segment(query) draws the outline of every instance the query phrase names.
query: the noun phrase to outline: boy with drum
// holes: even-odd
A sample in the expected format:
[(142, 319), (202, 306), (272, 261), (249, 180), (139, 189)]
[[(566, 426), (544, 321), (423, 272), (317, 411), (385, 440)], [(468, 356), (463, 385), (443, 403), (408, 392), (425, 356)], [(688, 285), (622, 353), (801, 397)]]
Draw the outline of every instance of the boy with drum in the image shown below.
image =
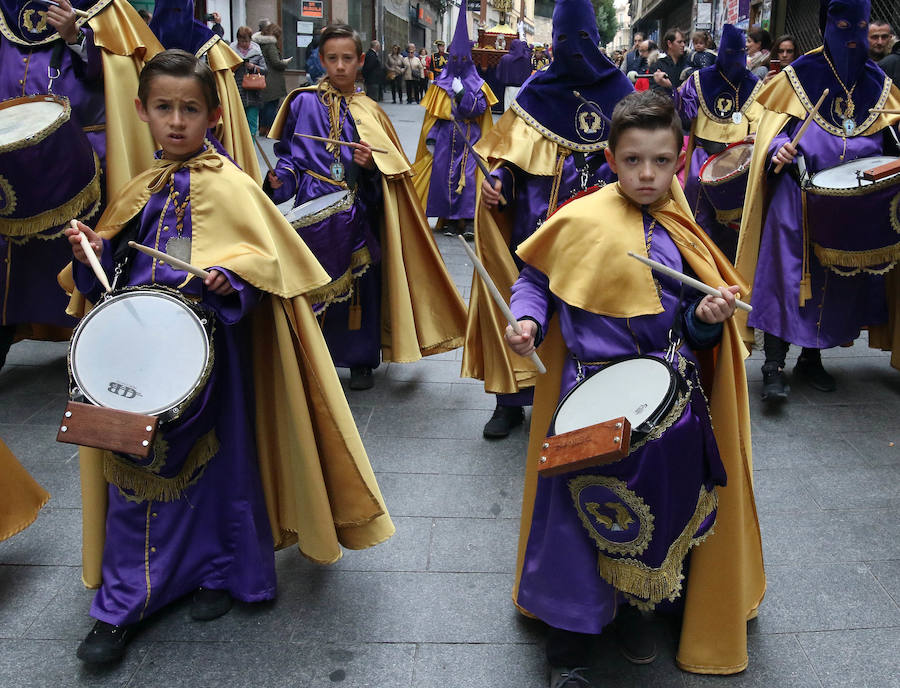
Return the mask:
[[(83, 449), (84, 581), (100, 588), (90, 610), (97, 622), (78, 649), (78, 657), (89, 664), (109, 663), (121, 658), (139, 623), (172, 601), (193, 592), (192, 618), (211, 620), (229, 611), (233, 598), (250, 603), (275, 597), (274, 548), (298, 542), (304, 556), (325, 564), (341, 558), (341, 547), (364, 548), (387, 539), (394, 532), (306, 294), (329, 280), (326, 273), (258, 186), (204, 138), (221, 114), (213, 73), (198, 58), (182, 50), (167, 50), (151, 60), (141, 73), (136, 110), (163, 148), (153, 168), (133, 179), (111, 203), (94, 232), (82, 223), (66, 231), (74, 256), (75, 293), (69, 308), (73, 315), (83, 315), (85, 297), (96, 302), (102, 293), (80, 243), (82, 232), (125, 298), (148, 292), (167, 294), (212, 324), (210, 368), (177, 418), (162, 421), (148, 458)], [(210, 270), (202, 281), (163, 261), (129, 249), (129, 240)], [(185, 352), (173, 320), (171, 350), (173, 368)], [(140, 331), (116, 333), (140, 338)]]
[[(702, 673), (735, 673), (747, 667), (746, 623), (762, 598), (764, 587), (761, 546), (750, 481), (749, 413), (743, 360), (747, 354), (731, 318), (740, 281), (729, 262), (670, 194), (682, 140), (680, 120), (669, 98), (652, 92), (629, 94), (614, 110), (606, 158), (620, 181), (562, 206), (516, 253), (526, 264), (513, 288), (511, 308), (524, 334), (506, 330), (507, 342), (518, 355), (528, 355), (536, 346), (549, 371), (536, 384), (514, 601), (522, 610), (550, 624), (547, 652), (557, 686), (583, 685), (571, 669), (591, 663), (591, 639), (615, 619), (624, 655), (633, 662), (648, 663), (657, 654), (641, 611), (682, 595), (683, 558), (694, 545), (706, 541), (692, 552), (678, 662), (684, 670)], [(609, 365), (633, 357), (650, 357), (655, 365), (665, 358), (681, 390), (661, 421), (648, 434), (632, 438), (631, 455), (605, 468), (590, 468), (552, 477), (537, 477), (538, 458), (558, 400), (578, 384)], [(627, 256), (628, 250), (694, 275), (719, 290), (719, 297), (702, 297), (668, 276), (657, 274)]]
[(328, 284), (310, 294), (336, 367), (350, 367), (350, 389), (363, 390), (373, 387), (373, 370), (383, 361), (409, 362), (461, 346), (465, 325), (465, 306), (445, 268), (412, 185), (410, 167), (389, 118), (377, 104), (355, 88), (356, 77), (364, 61), (361, 38), (349, 25), (335, 24), (323, 29), (318, 52), (328, 75), (315, 86), (295, 90), (285, 99), (270, 132), (279, 159), (275, 170), (268, 173), (264, 189), (277, 204), (293, 198), (292, 223), (332, 278)]

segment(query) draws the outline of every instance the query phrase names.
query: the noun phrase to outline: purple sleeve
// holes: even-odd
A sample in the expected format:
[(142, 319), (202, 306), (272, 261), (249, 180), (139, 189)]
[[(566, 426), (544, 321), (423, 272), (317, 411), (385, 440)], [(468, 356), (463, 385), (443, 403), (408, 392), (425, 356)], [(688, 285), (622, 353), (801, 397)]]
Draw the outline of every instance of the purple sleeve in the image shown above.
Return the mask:
[(99, 82), (102, 78), (102, 60), (101, 51), (96, 45), (94, 41), (94, 31), (86, 24), (81, 27), (81, 31), (85, 34), (85, 38), (82, 48), (83, 58), (76, 57), (72, 61), (74, 71), (77, 77), (83, 81), (90, 81)]
[(681, 116), (683, 121), (688, 122), (693, 120), (697, 117), (699, 106), (698, 97), (693, 78), (688, 78), (675, 93), (675, 106)]
[[(97, 302), (103, 290), (91, 266), (73, 259), (73, 278), (76, 289), (92, 302)], [(114, 270), (111, 243), (107, 240), (102, 238), (103, 246), (100, 258), (101, 265), (106, 273), (108, 279), (111, 283)]]
[(464, 119), (471, 119), (479, 116), (483, 114), (487, 107), (487, 102), (483, 90), (479, 90), (473, 93), (468, 91), (464, 93), (456, 109), (458, 116)]
[(292, 141), (297, 121), (297, 113), (295, 107), (297, 103), (295, 99), (285, 122), (280, 140), (274, 146), (274, 152), (279, 158), (274, 172), (283, 185), (277, 189), (272, 189), (267, 178), (264, 184), (264, 189), (274, 203), (279, 204), (291, 199), (297, 193), (298, 185), (298, 175), (300, 171), (295, 168), (292, 153)]
[(211, 268), (224, 274), (235, 291), (231, 294), (224, 296), (205, 290), (203, 301), (215, 311), (218, 318), (226, 325), (234, 325), (251, 312), (260, 299), (260, 291), (232, 272), (221, 267), (216, 266)]
[(772, 159), (774, 156), (783, 145), (792, 141), (793, 133), (799, 123), (799, 120), (793, 119), (782, 130), (782, 131), (773, 138), (769, 148), (769, 160), (772, 165)]
[[(501, 194), (509, 201), (515, 198), (515, 174), (505, 165), (491, 172), (491, 176), (501, 182)], [(501, 202), (499, 207), (504, 208), (508, 207)]]
[(520, 273), (519, 277), (512, 287), (512, 293), (510, 307), (514, 317), (518, 320), (527, 318), (535, 321), (539, 325), (541, 335), (546, 332), (548, 324), (554, 310), (553, 298), (549, 289), (549, 280), (545, 275), (533, 267), (526, 265)]

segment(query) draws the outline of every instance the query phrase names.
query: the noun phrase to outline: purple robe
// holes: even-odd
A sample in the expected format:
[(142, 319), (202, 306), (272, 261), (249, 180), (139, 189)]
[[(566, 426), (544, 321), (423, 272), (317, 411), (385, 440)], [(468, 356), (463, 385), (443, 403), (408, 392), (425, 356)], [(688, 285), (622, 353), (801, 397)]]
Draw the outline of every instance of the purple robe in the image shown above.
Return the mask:
[[(0, 234), (0, 253), (4, 261), (0, 276), (0, 325), (35, 323), (72, 328), (77, 322), (65, 313), (69, 297), (58, 287), (57, 275), (71, 260), (71, 251), (67, 239), (61, 235), (50, 239), (35, 237), (25, 241), (18, 239), (12, 241)], [(94, 45), (93, 32), (86, 24), (82, 29), (86, 36), (84, 47), (85, 61), (70, 49), (63, 50), (59, 77), (53, 81), (52, 92), (69, 98), (72, 108), (72, 121), (83, 127), (103, 126), (105, 122), (105, 107), (100, 50)], [(0, 100), (48, 92), (48, 71), (53, 45), (21, 45), (0, 34)], [(105, 170), (105, 132), (102, 128), (85, 133)], [(30, 193), (39, 194), (42, 183), (66, 183), (46, 176), (43, 170), (26, 170), (26, 174), (34, 179)], [(60, 233), (67, 223), (40, 233), (45, 237)], [(102, 199), (106, 193), (101, 176)], [(21, 185), (16, 183), (17, 193), (22, 193)]]
[[(425, 138), (434, 141), (434, 158), (425, 215), (451, 220), (474, 218), (477, 185), (476, 180), (477, 165), (474, 157), (464, 142), (460, 133), (450, 120), (437, 119)], [(454, 106), (454, 114), (468, 141), (474, 146), (480, 139), (482, 133), (479, 120), (487, 108), (487, 100), (483, 91), (466, 90), (458, 104)], [(460, 190), (460, 178), (466, 181)]]
[[(615, 588), (598, 575), (598, 550), (575, 510), (568, 482), (575, 476), (597, 473), (595, 468), (552, 477), (539, 478), (516, 603), (551, 626), (577, 632), (597, 634), (614, 618), (620, 598)], [(675, 307), (682, 301), (686, 339), (697, 348), (715, 345), (722, 328), (699, 323), (691, 316), (698, 299), (693, 291), (682, 298), (680, 285), (666, 276), (658, 275), (664, 313), (621, 320), (598, 315), (568, 305), (549, 291), (547, 276), (527, 265), (512, 289), (511, 310), (517, 319), (533, 318), (545, 333), (553, 314), (557, 315), (568, 353), (562, 372), (560, 399), (578, 382), (578, 358), (588, 377), (599, 368), (588, 364), (636, 354), (662, 354), (666, 348)], [(704, 398), (696, 386), (682, 416), (661, 437), (632, 452), (628, 461), (639, 462), (644, 472), (677, 456), (696, 456), (701, 460), (684, 462), (684, 471), (669, 477), (692, 487), (702, 484), (709, 489), (726, 481)], [(683, 272), (681, 254), (666, 231), (657, 225), (653, 230), (650, 257)], [(678, 485), (661, 480), (652, 485), (645, 499), (658, 503), (677, 493)], [(693, 353), (683, 345), (678, 354), (696, 364)], [(691, 514), (696, 506), (695, 502), (680, 504), (678, 508)], [(655, 527), (664, 530), (675, 528), (657, 517)], [(645, 238), (652, 218), (644, 214)]]
[[(850, 277), (839, 276), (822, 266), (811, 249), (808, 256), (812, 297), (801, 307), (798, 299), (803, 259), (802, 192), (789, 166), (776, 176), (769, 163), (768, 209), (763, 226), (752, 297), (753, 310), (748, 319), (748, 324), (796, 345), (820, 349), (846, 344), (858, 338), (861, 327), (886, 323), (887, 315), (884, 277), (863, 273)], [(841, 137), (832, 135), (813, 122), (798, 146), (810, 174), (838, 165), (844, 144)], [(884, 132), (869, 136), (847, 137), (844, 161), (884, 154)], [(861, 199), (846, 198), (846, 214), (833, 220), (844, 225), (849, 232), (865, 211)], [(770, 144), (769, 159), (785, 143), (790, 141), (801, 124), (794, 118)]]
[[(185, 273), (161, 264), (142, 253), (133, 252), (128, 285), (163, 285), (200, 300), (216, 314), (213, 369), (204, 390), (172, 426), (160, 428), (169, 450), (159, 474), (167, 478), (178, 474), (196, 443), (213, 430), (220, 447), (178, 498), (169, 502), (141, 500), (110, 483), (102, 568), (103, 583), (94, 599), (90, 615), (117, 626), (138, 622), (171, 602), (199, 588), (226, 590), (235, 598), (249, 603), (274, 598), (276, 584), (273, 543), (256, 460), (253, 380), (244, 373), (250, 368), (250, 342), (247, 316), (259, 300), (259, 292), (237, 276), (220, 268), (237, 292), (224, 297), (208, 293), (196, 277), (183, 287)], [(163, 249), (167, 240), (177, 235), (176, 218), (167, 188), (151, 196), (140, 217), (136, 242)], [(74, 262), (75, 285), (90, 298), (97, 298), (99, 289), (90, 267)], [(188, 198), (190, 170), (180, 169), (171, 178), (180, 199)], [(101, 263), (111, 275), (113, 244), (105, 240)], [(190, 202), (184, 217), (182, 236), (192, 237)], [(148, 459), (134, 462), (144, 466), (154, 458), (153, 452)]]
[[(339, 367), (378, 367), (381, 356), (381, 292), (379, 231), (382, 211), (380, 172), (362, 169), (353, 163), (353, 149), (342, 145), (337, 152), (350, 186), (356, 185), (356, 202), (347, 213), (328, 218), (314, 227), (306, 227), (301, 234), (312, 252), (333, 279), (343, 274), (349, 254), (364, 247), (368, 248), (372, 261), (366, 273), (356, 281), (353, 299), (330, 304), (321, 320), (323, 334), (335, 365)], [(335, 158), (322, 142), (295, 136), (294, 132), (331, 137), (328, 109), (320, 102), (316, 91), (304, 91), (293, 99), (279, 141), (274, 145), (278, 161), (275, 172), (283, 186), (272, 190), (267, 182), (264, 187), (274, 202), (280, 204), (294, 197), (294, 207), (340, 190), (340, 186), (317, 177), (330, 179)], [(359, 141), (359, 136), (345, 99), (341, 101), (342, 124), (340, 138), (345, 141)], [(348, 329), (352, 309), (355, 305), (361, 308), (362, 324), (359, 329)]]

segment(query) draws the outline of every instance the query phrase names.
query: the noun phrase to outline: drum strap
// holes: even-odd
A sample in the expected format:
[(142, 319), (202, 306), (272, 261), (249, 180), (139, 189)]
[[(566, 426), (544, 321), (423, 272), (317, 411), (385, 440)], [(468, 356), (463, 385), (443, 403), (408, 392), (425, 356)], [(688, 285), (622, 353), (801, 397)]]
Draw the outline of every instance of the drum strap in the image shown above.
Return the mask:
[(52, 91), (52, 85), (54, 80), (59, 77), (63, 54), (66, 48), (65, 42), (61, 39), (54, 42), (50, 61), (48, 67), (48, 93)]

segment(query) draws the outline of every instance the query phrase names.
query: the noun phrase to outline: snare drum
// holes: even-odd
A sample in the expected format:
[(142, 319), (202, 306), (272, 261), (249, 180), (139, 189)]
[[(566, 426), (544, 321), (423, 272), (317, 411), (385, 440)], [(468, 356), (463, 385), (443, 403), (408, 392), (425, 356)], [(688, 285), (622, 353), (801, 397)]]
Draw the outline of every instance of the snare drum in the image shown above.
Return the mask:
[(900, 257), (900, 172), (873, 182), (863, 179), (863, 172), (887, 163), (897, 161), (895, 157), (879, 156), (862, 158), (814, 173), (803, 187), (806, 210), (805, 227), (819, 262), (837, 274), (847, 276), (861, 272), (882, 273), (890, 269)]
[(14, 98), (0, 102), (0, 233), (9, 237), (27, 237), (67, 223), (72, 219), (87, 220), (99, 209), (101, 196), (99, 160), (80, 126), (71, 119), (71, 104), (64, 96), (48, 94)]
[(708, 158), (699, 171), (700, 184), (708, 200), (716, 212), (716, 220), (722, 224), (739, 222), (742, 214), (753, 147), (753, 142), (739, 142), (730, 145), (720, 152)]

